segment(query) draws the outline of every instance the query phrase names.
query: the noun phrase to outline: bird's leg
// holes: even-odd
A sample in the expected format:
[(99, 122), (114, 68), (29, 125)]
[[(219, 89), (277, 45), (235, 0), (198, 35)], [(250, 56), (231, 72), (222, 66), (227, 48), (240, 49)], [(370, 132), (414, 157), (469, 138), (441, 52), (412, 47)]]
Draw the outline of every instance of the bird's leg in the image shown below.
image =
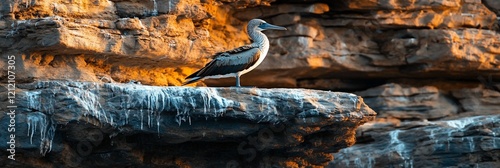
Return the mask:
[(240, 87), (241, 86), (240, 83), (240, 76), (238, 73), (236, 76), (236, 87)]

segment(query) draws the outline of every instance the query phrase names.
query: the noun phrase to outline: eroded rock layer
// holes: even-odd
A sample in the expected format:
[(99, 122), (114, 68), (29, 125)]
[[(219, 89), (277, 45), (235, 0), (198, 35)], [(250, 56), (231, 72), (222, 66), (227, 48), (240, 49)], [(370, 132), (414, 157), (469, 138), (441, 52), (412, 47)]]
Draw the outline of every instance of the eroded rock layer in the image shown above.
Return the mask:
[[(378, 119), (357, 132), (360, 143), (337, 154), (343, 160), (334, 160), (330, 165), (337, 167), (458, 167), (477, 166), (490, 167), (498, 165), (497, 128), (500, 101), (500, 2), (496, 0), (400, 0), (396, 1), (378, 0), (290, 0), (151, 0), (147, 1), (127, 0), (84, 0), (74, 1), (52, 0), (0, 0), (0, 79), (7, 82), (9, 58), (15, 57), (15, 81), (19, 84), (56, 80), (86, 81), (98, 83), (64, 87), (74, 94), (88, 93), (90, 97), (73, 97), (67, 100), (74, 103), (76, 98), (93, 103), (74, 105), (82, 110), (99, 109), (96, 104), (112, 110), (123, 110), (127, 103), (117, 105), (98, 102), (92, 96), (112, 85), (115, 89), (126, 85), (116, 84), (133, 81), (147, 85), (166, 86), (179, 86), (187, 76), (208, 62), (214, 53), (250, 43), (245, 33), (245, 25), (250, 19), (260, 18), (274, 24), (287, 27), (288, 31), (266, 31), (271, 43), (269, 54), (258, 68), (242, 77), (242, 86), (303, 88), (353, 92), (365, 98), (365, 103), (378, 113)], [(174, 162), (178, 168), (186, 164), (191, 153), (173, 153), (178, 145), (166, 145), (151, 153), (136, 150), (159, 141), (165, 142), (165, 137), (155, 131), (154, 112), (147, 120), (147, 104), (143, 104), (143, 129), (116, 127), (118, 118), (86, 112), (78, 113), (85, 116), (76, 120), (91, 125), (82, 127), (78, 122), (68, 122), (68, 130), (56, 129), (92, 142), (86, 135), (96, 132), (105, 136), (103, 145), (86, 160), (95, 160), (94, 164), (108, 166), (103, 160), (123, 156), (130, 159), (125, 165), (140, 163), (163, 166)], [(288, 151), (258, 150), (259, 155), (255, 158), (263, 163), (285, 163), (290, 167), (302, 165), (324, 165), (332, 156), (325, 151), (306, 150), (326, 141), (312, 140)], [(214, 151), (195, 157), (207, 159), (239, 157), (236, 162), (216, 161), (197, 162), (194, 166), (207, 164), (236, 166), (250, 154), (246, 145), (241, 147), (242, 155), (232, 153), (225, 155)], [(66, 159), (52, 158), (50, 152), (43, 159), (67, 163), (67, 159), (75, 158), (75, 147), (68, 147), (71, 151), (63, 151), (54, 144), (53, 152), (68, 154)], [(192, 85), (205, 86), (233, 86), (234, 79), (204, 80)], [(193, 127), (197, 122), (188, 123), (190, 118), (177, 117), (177, 110), (173, 109), (169, 121), (181, 121), (177, 128)], [(269, 104), (247, 107), (236, 105), (230, 107), (234, 111), (244, 111), (246, 107), (259, 112), (268, 110)], [(233, 98), (239, 98), (234, 89), (207, 89)], [(41, 132), (35, 133), (29, 151), (40, 150), (36, 136), (52, 136)], [(30, 131), (44, 124), (41, 113), (33, 113), (36, 124), (30, 124)], [(46, 111), (54, 107), (48, 106), (30, 107), (30, 103), (25, 101), (28, 112)], [(42, 103), (51, 104), (55, 95), (43, 92)], [(181, 149), (192, 150), (205, 147), (195, 136), (193, 146)], [(199, 99), (192, 99), (187, 107), (200, 111)], [(263, 130), (264, 125), (257, 128), (241, 125), (241, 130)], [(126, 138), (135, 132), (147, 138)], [(50, 163), (37, 161), (26, 165), (50, 165)], [(79, 88), (84, 85), (91, 88), (91, 92), (84, 92)], [(251, 89), (244, 89), (240, 94), (248, 97)], [(131, 98), (117, 98), (124, 102), (141, 97), (132, 96)], [(62, 111), (53, 111), (59, 115), (72, 107), (61, 107)], [(67, 140), (56, 134), (54, 141), (60, 142)], [(448, 125), (450, 121), (463, 124), (458, 127)], [(330, 145), (343, 140), (330, 139)], [(324, 137), (338, 136), (334, 131)], [(256, 121), (247, 115), (244, 121)], [(71, 138), (66, 145), (79, 141)], [(332, 152), (349, 145), (339, 145)], [(211, 143), (212, 146), (222, 148), (221, 144)], [(313, 161), (305, 159), (313, 156), (318, 159)], [(240, 144), (232, 144), (230, 152)], [(435, 164), (422, 160), (432, 160), (441, 164)], [(123, 166), (121, 162), (111, 162), (117, 166)], [(264, 115), (277, 118), (272, 112)], [(292, 156), (290, 160), (283, 159), (285, 155)], [(262, 121), (276, 122), (263, 117)], [(300, 130), (310, 132), (317, 128)], [(23, 92), (34, 89), (20, 88)], [(266, 97), (275, 102), (276, 97)], [(298, 139), (305, 134), (296, 134)], [(136, 146), (119, 148), (131, 144)]]
[(357, 138), (357, 144), (352, 147), (344, 149), (335, 155), (335, 161), (327, 167), (384, 167), (388, 166), (397, 167), (450, 167), (454, 166), (463, 167), (497, 167), (500, 160), (500, 124), (499, 126), (500, 115), (492, 115), (473, 117), (466, 117), (456, 120), (447, 120), (432, 122), (423, 122), (403, 123), (395, 129), (390, 126), (382, 124), (366, 125), (359, 129), (360, 134)]
[[(81, 1), (77, 3), (68, 3), (64, 1), (22, 1), (4, 0), (0, 25), (0, 50), (5, 54), (18, 55), (20, 80), (69, 78), (89, 81), (110, 80), (121, 82), (138, 80), (145, 84), (160, 85), (180, 85), (185, 77), (209, 60), (211, 54), (251, 42), (244, 32), (246, 22), (253, 18), (262, 18), (272, 23), (287, 27), (289, 31), (278, 32), (268, 31), (272, 46), (267, 58), (260, 67), (243, 78), (243, 84), (265, 87), (309, 87), (303, 81), (318, 83), (325, 79), (344, 79), (375, 78), (380, 79), (410, 77), (430, 78), (443, 77), (452, 79), (475, 78), (479, 74), (499, 76), (500, 36), (498, 30), (497, 4), (491, 1), (457, 0), (380, 1), (376, 0), (356, 1), (277, 2), (270, 6), (270, 1), (175, 1), (171, 0), (145, 1)], [(207, 85), (226, 86), (232, 83), (233, 79), (205, 81)], [(46, 73), (45, 68), (54, 71), (66, 71), (66, 73)]]
[[(361, 97), (347, 93), (298, 89), (217, 88), (165, 87), (146, 86), (134, 84), (110, 84), (78, 82), (49, 81), (18, 85), (16, 104), (16, 150), (20, 155), (16, 161), (2, 162), (2, 167), (64, 165), (72, 167), (87, 167), (95, 165), (119, 167), (128, 166), (139, 166), (162, 167), (166, 166), (191, 167), (260, 166), (323, 166), (333, 159), (332, 153), (353, 144), (356, 127), (375, 118), (376, 113), (366, 105)], [(0, 119), (1, 123), (9, 123), (10, 115), (2, 113)], [(8, 142), (10, 136), (2, 136), (1, 141)], [(3, 135), (11, 134), (3, 128), (0, 132)], [(2, 87), (1, 96), (6, 95), (7, 89)], [(9, 148), (9, 144), (2, 143), (2, 148)], [(2, 158), (7, 158), (6, 153), (1, 153)], [(7, 106), (9, 102), (3, 102), (2, 106)]]
[(378, 112), (376, 121), (365, 124), (358, 129), (356, 134), (357, 144), (342, 150), (335, 155), (335, 159), (328, 167), (448, 167), (452, 166), (463, 167), (496, 167), (500, 162), (500, 127), (499, 122), (500, 118), (500, 92), (499, 85), (482, 85), (474, 87), (470, 84), (460, 84), (434, 83), (433, 85), (421, 86), (415, 81), (414, 84), (419, 87), (413, 87), (407, 84), (399, 84), (391, 83), (356, 93), (363, 97), (368, 105)]

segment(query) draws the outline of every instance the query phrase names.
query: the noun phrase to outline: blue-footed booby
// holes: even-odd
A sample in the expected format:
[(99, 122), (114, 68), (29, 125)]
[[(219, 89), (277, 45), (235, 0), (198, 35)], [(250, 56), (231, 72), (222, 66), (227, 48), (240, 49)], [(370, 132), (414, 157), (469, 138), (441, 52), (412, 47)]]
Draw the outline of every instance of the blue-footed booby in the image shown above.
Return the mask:
[(286, 28), (270, 24), (260, 19), (251, 19), (247, 26), (247, 32), (253, 43), (236, 48), (235, 49), (217, 53), (213, 55), (213, 59), (202, 68), (194, 73), (186, 77), (186, 81), (183, 85), (189, 84), (203, 79), (235, 77), (236, 79), (236, 86), (240, 88), (240, 76), (249, 72), (257, 67), (263, 61), (267, 54), (270, 46), (268, 38), (262, 31), (270, 29), (281, 30), (286, 30)]

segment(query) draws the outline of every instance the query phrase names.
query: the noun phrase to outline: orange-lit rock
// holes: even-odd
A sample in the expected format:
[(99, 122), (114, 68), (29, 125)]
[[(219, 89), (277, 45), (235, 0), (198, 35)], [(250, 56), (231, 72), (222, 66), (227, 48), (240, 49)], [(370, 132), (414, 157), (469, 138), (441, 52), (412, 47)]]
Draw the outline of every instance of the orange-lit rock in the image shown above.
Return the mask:
[[(267, 32), (272, 42), (271, 50), (263, 64), (254, 71), (242, 77), (243, 85), (266, 87), (298, 87), (297, 81), (304, 79), (361, 78), (367, 75), (374, 78), (401, 77), (416, 75), (432, 77), (438, 74), (449, 75), (453, 74), (453, 78), (473, 77), (477, 73), (471, 71), (498, 72), (498, 39), (500, 35), (496, 31), (484, 29), (496, 28), (496, 15), (487, 8), (494, 9), (494, 3), (489, 2), (485, 5), (478, 1), (424, 1), (392, 2), (369, 0), (326, 4), (322, 3), (306, 4), (282, 4), (266, 7), (240, 8), (246, 5), (255, 6), (266, 2), (238, 2), (222, 3), (215, 1), (199, 2), (195, 1), (148, 1), (143, 3), (127, 1), (100, 1), (93, 3), (87, 1), (71, 4), (60, 2), (37, 1), (32, 4), (21, 2), (15, 7), (2, 10), (5, 16), (11, 14), (16, 20), (6, 18), (0, 21), (0, 50), (15, 54), (30, 54), (23, 51), (46, 53), (65, 57), (69, 55), (82, 55), (87, 58), (107, 60), (105, 65), (117, 70), (127, 66), (142, 69), (143, 76), (169, 76), (161, 73), (161, 68), (171, 69), (198, 68), (204, 65), (213, 53), (249, 43), (248, 37), (244, 32), (246, 21), (251, 18), (260, 17), (268, 17), (268, 21), (286, 26), (290, 31), (280, 32)], [(172, 85), (179, 82), (167, 82), (167, 80), (153, 80), (149, 78), (132, 79), (140, 75), (121, 76), (107, 73), (117, 81), (138, 80), (145, 84), (160, 85)], [(234, 79), (206, 80), (207, 85), (222, 86), (232, 85)], [(171, 81), (183, 81), (183, 75), (171, 75)], [(36, 79), (49, 78), (41, 74), (31, 76)], [(82, 79), (92, 79), (97, 75), (87, 74)], [(36, 10), (41, 10), (48, 14), (36, 15)], [(348, 11), (361, 11), (362, 15), (349, 13)], [(445, 30), (439, 28), (462, 28), (458, 30)], [(401, 28), (432, 28), (428, 29), (399, 29)]]
[[(448, 133), (444, 133), (434, 142), (426, 140), (420, 141), (431, 145), (421, 146), (412, 138), (406, 139), (407, 135), (432, 136), (423, 133), (441, 120), (454, 119), (469, 121), (466, 117), (497, 114), (500, 77), (500, 4), (498, 0), (338, 0), (334, 1), (278, 0), (148, 0), (73, 1), (53, 0), (29, 1), (0, 0), (0, 80), (7, 80), (7, 58), (11, 55), (16, 56), (16, 82), (23, 83), (44, 80), (88, 81), (100, 83), (116, 83), (139, 82), (145, 85), (177, 86), (184, 82), (184, 78), (208, 62), (213, 53), (251, 43), (244, 30), (248, 19), (259, 17), (271, 23), (287, 27), (288, 31), (266, 32), (272, 44), (266, 59), (258, 68), (242, 77), (242, 86), (304, 88), (354, 92), (363, 94), (370, 106), (376, 107), (380, 115), (377, 121), (366, 126), (373, 130), (373, 137), (358, 135), (358, 142), (382, 146), (388, 138), (394, 141), (388, 150), (381, 149), (382, 157), (359, 157), (366, 153), (363, 146), (355, 146), (342, 152), (342, 156), (350, 156), (345, 163), (332, 162), (336, 166), (352, 167), (358, 157), (367, 164), (374, 159), (378, 162), (371, 165), (381, 167), (403, 167), (411, 164), (409, 157), (437, 156), (427, 152), (434, 150), (448, 154), (454, 154), (461, 149), (471, 150), (460, 154), (471, 156), (470, 165), (450, 161), (445, 164), (413, 164), (422, 167), (453, 167), (498, 164), (498, 160), (478, 160), (475, 156), (497, 156), (494, 144), (498, 138), (496, 125), (488, 125), (489, 132), (477, 125), (466, 128), (453, 129), (439, 128), (453, 132), (467, 131), (467, 136), (460, 135), (447, 140)], [(173, 159), (133, 152), (131, 158), (139, 160), (147, 159), (159, 164), (165, 159), (171, 159), (175, 166), (185, 166), (185, 158)], [(189, 86), (234, 86), (234, 78), (205, 80)], [(299, 162), (306, 162), (297, 156), (286, 159), (266, 158), (279, 160), (281, 166), (299, 166)], [(403, 150), (395, 150), (402, 145), (416, 144), (414, 153)], [(295, 143), (302, 143), (305, 139), (296, 133), (289, 133)], [(329, 155), (315, 155), (314, 151), (306, 151), (323, 161), (331, 159)], [(317, 139), (306, 142), (312, 145), (321, 145), (322, 141)], [(354, 144), (355, 138), (345, 139), (346, 146)], [(300, 131), (308, 132), (321, 128), (315, 127)], [(482, 123), (499, 123), (485, 119)], [(478, 137), (486, 139), (483, 143), (479, 143)], [(439, 146), (451, 145), (453, 150)], [(377, 124), (389, 126), (378, 128)]]

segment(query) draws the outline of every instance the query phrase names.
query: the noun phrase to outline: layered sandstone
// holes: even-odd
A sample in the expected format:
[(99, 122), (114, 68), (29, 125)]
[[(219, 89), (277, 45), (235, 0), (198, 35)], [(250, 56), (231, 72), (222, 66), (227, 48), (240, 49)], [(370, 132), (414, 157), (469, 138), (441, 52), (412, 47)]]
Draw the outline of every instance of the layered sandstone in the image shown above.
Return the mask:
[[(353, 92), (363, 97), (366, 103), (378, 113), (377, 121), (366, 125), (357, 131), (358, 143), (334, 155), (341, 159), (332, 161), (329, 166), (342, 167), (418, 167), (479, 166), (488, 167), (499, 164), (498, 129), (500, 79), (500, 3), (496, 0), (407, 0), (393, 1), (371, 0), (314, 1), (296, 0), (291, 1), (251, 0), (206, 0), (202, 1), (156, 0), (147, 1), (121, 0), (78, 1), (48, 0), (33, 1), (23, 0), (0, 0), (0, 40), (1, 66), (0, 77), (5, 82), (7, 78), (7, 57), (13, 55), (16, 59), (16, 82), (21, 84), (42, 81), (64, 80), (103, 83), (124, 83), (131, 82), (161, 86), (179, 86), (185, 77), (204, 65), (214, 53), (239, 46), (251, 42), (245, 33), (245, 24), (250, 19), (259, 17), (273, 24), (287, 27), (288, 31), (265, 31), (271, 42), (271, 48), (265, 60), (258, 68), (242, 77), (242, 86), (304, 88)], [(142, 153), (129, 157), (145, 159), (157, 165), (162, 165), (160, 160), (170, 160), (176, 163), (184, 163), (185, 159), (167, 158)], [(192, 85), (225, 86), (234, 85), (234, 79), (220, 79), (201, 82)], [(332, 155), (322, 153), (316, 156), (326, 162)], [(90, 159), (120, 155), (126, 152), (95, 156)], [(317, 153), (310, 151), (305, 156), (311, 156)], [(170, 150), (176, 146), (170, 146), (161, 149)], [(291, 162), (288, 166), (302, 166)], [(315, 140), (309, 144), (322, 144)], [(264, 156), (268, 160), (278, 159)], [(99, 165), (106, 166), (100, 159)], [(141, 140), (131, 140), (140, 144)], [(104, 128), (91, 128), (98, 131)]]
[[(0, 46), (4, 54), (16, 54), (23, 59), (25, 67), (20, 69), (23, 79), (49, 79), (68, 78), (97, 81), (105, 77), (120, 82), (135, 80), (154, 85), (179, 85), (187, 75), (207, 61), (213, 53), (238, 46), (250, 42), (244, 31), (244, 24), (251, 18), (262, 17), (273, 23), (288, 27), (291, 31), (281, 32), (268, 32), (273, 44), (266, 60), (256, 71), (245, 76), (242, 83), (249, 85), (303, 87), (303, 80), (315, 83), (319, 80), (335, 78), (394, 78), (415, 76), (426, 77), (472, 78), (482, 73), (498, 76), (499, 34), (494, 30), (498, 27), (497, 17), (489, 9), (494, 9), (494, 2), (485, 5), (478, 1), (422, 1), (396, 3), (373, 1), (354, 1), (306, 4), (282, 3), (267, 7), (239, 8), (264, 4), (269, 2), (228, 3), (215, 1), (199, 2), (150, 1), (142, 3), (130, 1), (105, 1), (74, 3), (37, 1), (29, 3), (20, 2), (16, 5), (9, 1), (3, 2), (14, 7), (2, 11), (4, 18), (0, 23)], [(71, 73), (48, 75), (40, 69), (64, 70), (76, 66)], [(206, 81), (210, 85), (230, 85), (232, 80)]]

